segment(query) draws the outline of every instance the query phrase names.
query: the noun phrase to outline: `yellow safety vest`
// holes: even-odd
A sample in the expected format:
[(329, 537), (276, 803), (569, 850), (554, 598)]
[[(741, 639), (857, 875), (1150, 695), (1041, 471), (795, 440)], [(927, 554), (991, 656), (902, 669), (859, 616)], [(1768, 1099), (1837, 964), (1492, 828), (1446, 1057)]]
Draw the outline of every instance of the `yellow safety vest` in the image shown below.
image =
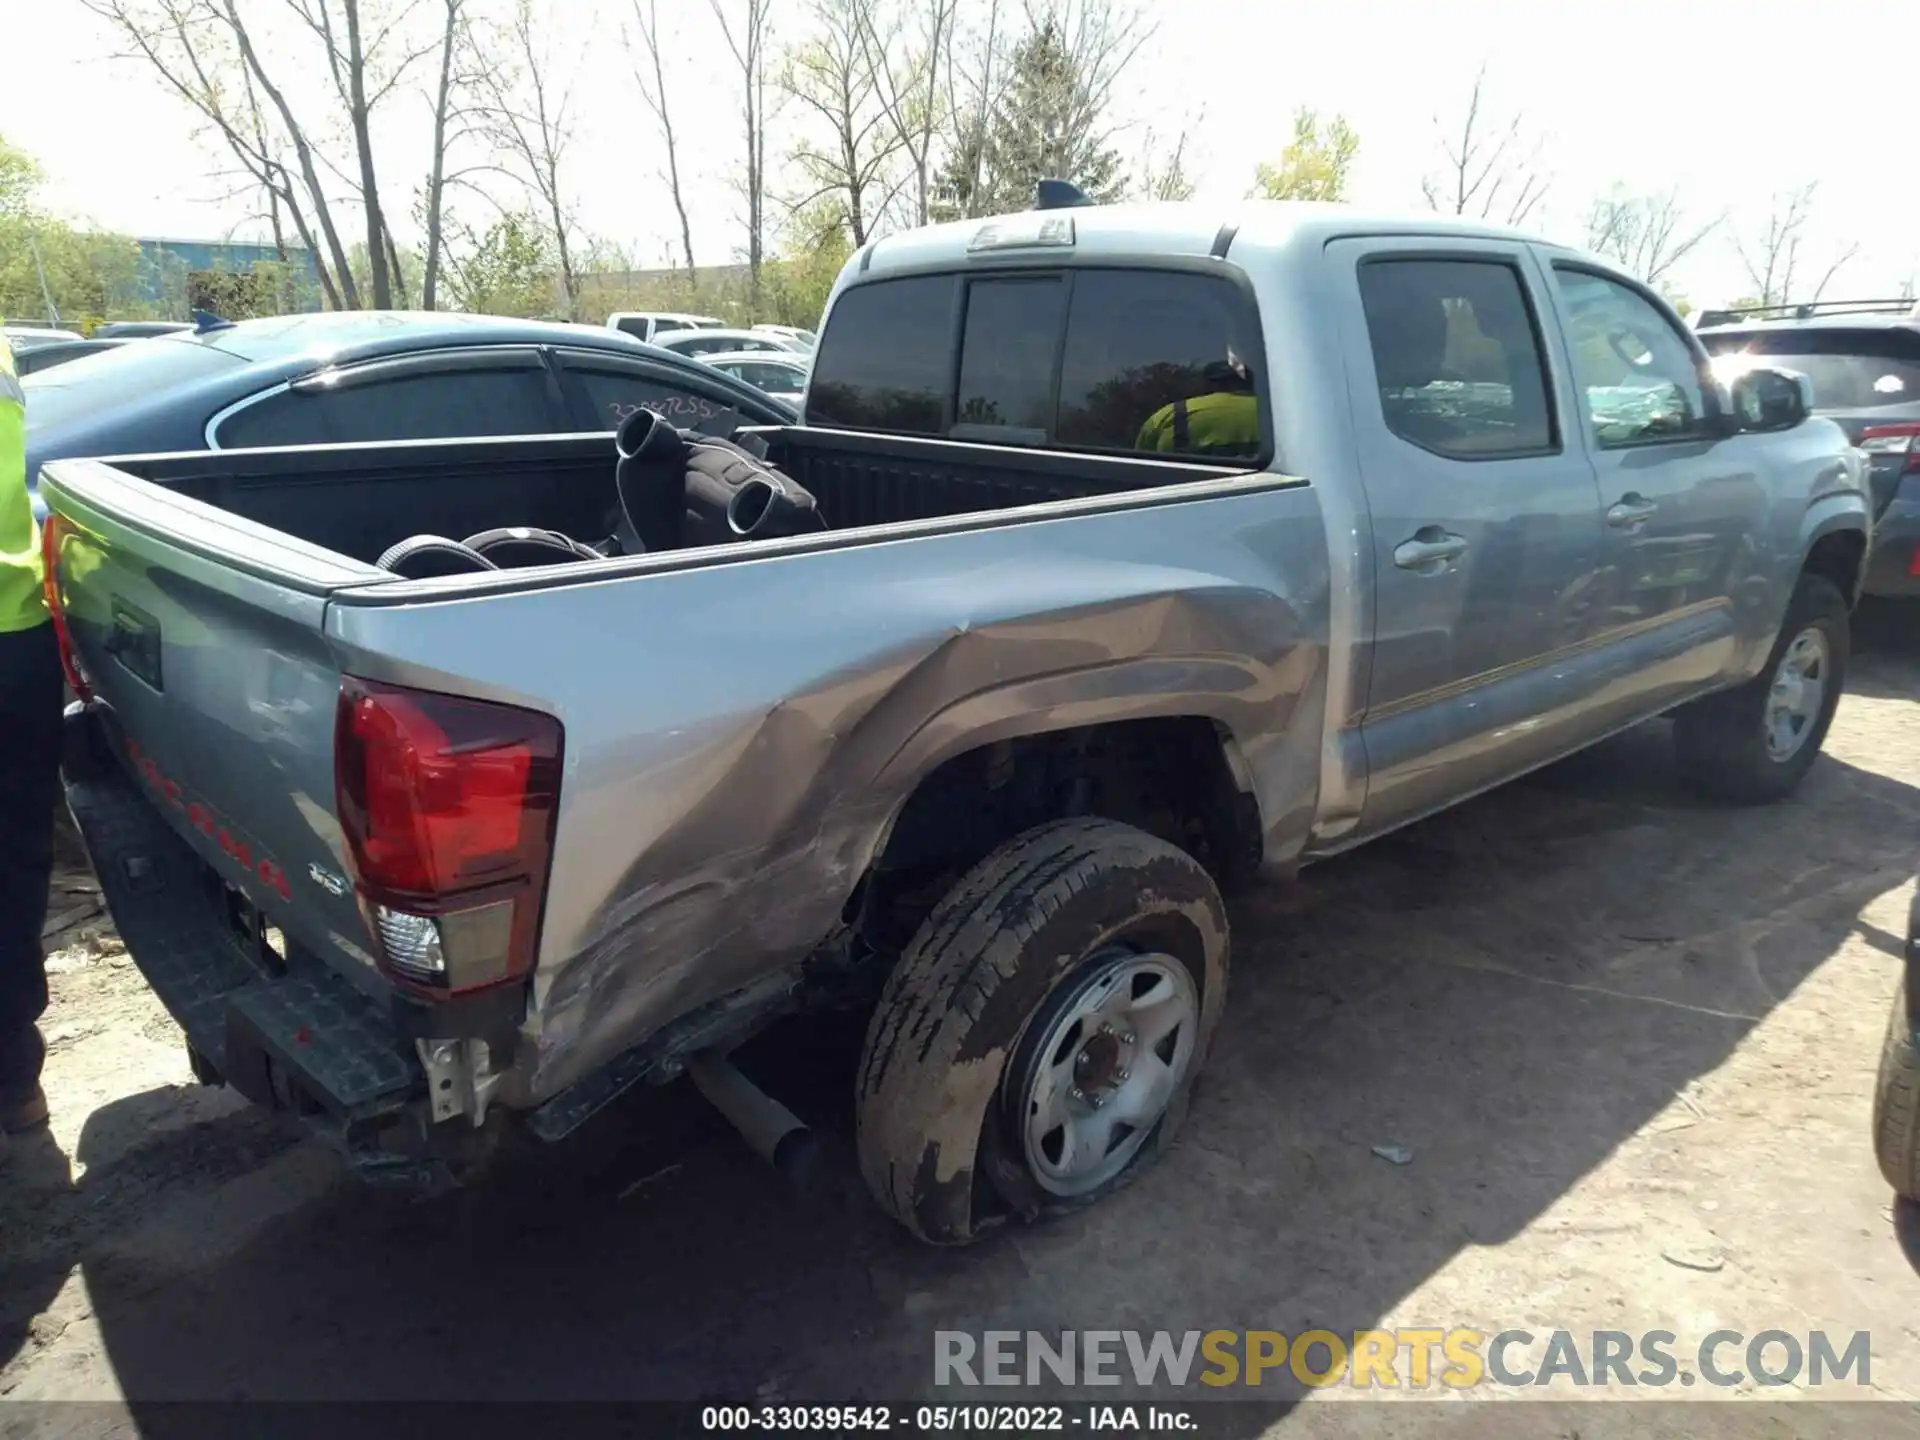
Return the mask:
[(1157, 411), (1143, 424), (1136, 441), (1136, 448), (1149, 451), (1218, 453), (1251, 455), (1259, 451), (1261, 442), (1257, 396), (1241, 391), (1221, 391), (1171, 403)]
[(48, 621), (42, 589), (42, 561), (38, 535), (26, 487), (25, 448), (25, 396), (15, 370), (10, 346), (0, 338), (0, 634), (20, 631)]

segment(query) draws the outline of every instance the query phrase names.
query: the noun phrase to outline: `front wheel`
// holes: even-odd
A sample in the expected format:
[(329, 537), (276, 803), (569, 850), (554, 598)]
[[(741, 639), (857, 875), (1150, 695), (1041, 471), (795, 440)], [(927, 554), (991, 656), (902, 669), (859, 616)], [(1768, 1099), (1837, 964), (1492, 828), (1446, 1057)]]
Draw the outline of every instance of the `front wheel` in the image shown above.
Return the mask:
[(963, 1245), (1009, 1214), (1034, 1219), (1092, 1203), (1128, 1183), (1167, 1148), (1180, 1125), (1222, 1007), (1228, 968), (1228, 922), (1216, 887), (1204, 868), (1186, 852), (1132, 827), (1096, 818), (1051, 822), (1014, 839), (981, 862), (936, 906), (890, 976), (867, 1035), (858, 1088), (858, 1148), (864, 1177), (880, 1204), (917, 1237), (935, 1244)]
[(1798, 582), (1774, 648), (1761, 675), (1737, 688), (1690, 704), (1676, 714), (1675, 738), (1682, 771), (1703, 788), (1721, 798), (1744, 805), (1783, 799), (1795, 789), (1817, 758), (1845, 684), (1850, 645), (1848, 605), (1838, 588), (1824, 577), (1808, 574)]

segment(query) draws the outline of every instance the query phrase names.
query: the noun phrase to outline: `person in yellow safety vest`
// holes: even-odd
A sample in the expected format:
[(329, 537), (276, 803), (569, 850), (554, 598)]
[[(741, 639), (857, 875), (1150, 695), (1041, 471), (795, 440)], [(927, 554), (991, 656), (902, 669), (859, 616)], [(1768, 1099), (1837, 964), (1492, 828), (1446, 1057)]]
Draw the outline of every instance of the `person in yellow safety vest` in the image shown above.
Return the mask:
[(49, 1115), (40, 1080), (45, 1048), (36, 1025), (48, 1002), (41, 939), (52, 869), (53, 827), (61, 749), (63, 678), (56, 639), (44, 601), (39, 538), (28, 495), (25, 456), (25, 397), (7, 343), (0, 338), (0, 1142), (45, 1124)]
[(1252, 379), (1243, 362), (1230, 349), (1226, 361), (1207, 365), (1201, 375), (1209, 390), (1193, 398), (1174, 401), (1154, 412), (1141, 427), (1134, 448), (1145, 451), (1238, 455), (1256, 455), (1261, 447), (1259, 405)]

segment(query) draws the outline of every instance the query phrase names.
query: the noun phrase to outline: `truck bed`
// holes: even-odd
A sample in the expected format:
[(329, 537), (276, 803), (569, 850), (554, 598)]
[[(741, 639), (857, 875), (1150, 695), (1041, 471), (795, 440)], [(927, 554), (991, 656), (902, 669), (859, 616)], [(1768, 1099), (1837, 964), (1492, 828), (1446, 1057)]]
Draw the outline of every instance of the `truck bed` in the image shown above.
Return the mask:
[[(792, 428), (760, 432), (772, 460), (818, 496), (828, 533), (431, 580), (402, 580), (371, 564), (394, 541), (423, 532), (457, 538), (503, 524), (546, 526), (592, 542), (610, 533), (615, 455), (608, 435), (317, 447), (52, 462), (42, 473), (62, 623), (93, 696), (82, 725), (112, 759), (74, 786), (75, 807), (166, 863), (171, 893), (205, 882), (217, 901), (194, 928), (240, 925), (239, 940), (153, 942), (134, 949), (211, 1064), (264, 1050), (336, 1115), (360, 1114), (334, 1075), (255, 1010), (291, 985), (322, 984), (328, 1005), (356, 1005), (394, 1029), (405, 1094), (420, 1093), (395, 984), (360, 906), (336, 794), (336, 720), (347, 685), (370, 683), (552, 718), (565, 742), (535, 959), (509, 1010), (438, 1001), (442, 1036), (485, 1041), (507, 1067), (492, 1102), (520, 1111), (583, 1113), (569, 1102), (674, 1026), (786, 973), (832, 934), (892, 822), (927, 776), (956, 755), (1040, 724), (1051, 728), (1177, 714), (1251, 737), (1275, 734), (1322, 677), (1327, 540), (1314, 487), (1285, 475), (1217, 465), (1028, 451), (944, 441)], [(1287, 817), (1307, 813), (1316, 731), (1248, 752), (1245, 779)], [(152, 895), (115, 881), (117, 910), (148, 907)], [(250, 941), (249, 925), (278, 931), (278, 961)], [(399, 1073), (382, 1074), (375, 1109), (398, 1094)], [(205, 971), (182, 974), (176, 961), (198, 953)], [(179, 938), (185, 915), (153, 918)]]
[[(112, 468), (285, 535), (368, 564), (401, 538), (424, 533), (459, 539), (502, 524), (548, 527), (592, 544), (610, 533), (615, 504), (613, 448), (606, 434), (461, 442), (409, 442), (115, 458)], [(746, 432), (767, 442), (770, 461), (815, 494), (831, 532), (1134, 492), (1238, 473), (1233, 469), (1183, 462), (1033, 451), (853, 432), (767, 427)]]

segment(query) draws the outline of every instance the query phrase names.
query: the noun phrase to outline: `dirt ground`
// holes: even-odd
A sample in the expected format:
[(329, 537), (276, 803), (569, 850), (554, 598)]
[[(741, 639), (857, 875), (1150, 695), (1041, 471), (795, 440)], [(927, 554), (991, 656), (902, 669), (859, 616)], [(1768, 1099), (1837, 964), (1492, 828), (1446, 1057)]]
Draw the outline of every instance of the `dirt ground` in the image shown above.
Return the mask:
[[(513, 1168), (484, 1192), (427, 1204), (359, 1189), (326, 1154), (223, 1091), (193, 1085), (179, 1036), (115, 940), (77, 855), (53, 895), (48, 1137), (14, 1146), (0, 1176), (0, 1396), (122, 1402), (239, 1398), (696, 1398), (726, 1401), (912, 1399), (930, 1391), (935, 1329), (1355, 1329), (1414, 1325), (1676, 1331), (1684, 1346), (1712, 1329), (1871, 1332), (1871, 1397), (1920, 1400), (1920, 1220), (1892, 1204), (1869, 1151), (1869, 1101), (1920, 844), (1920, 616), (1878, 611), (1823, 758), (1794, 802), (1756, 812), (1715, 808), (1682, 789), (1658, 723), (1238, 906), (1232, 991), (1222, 1034), (1182, 1144), (1141, 1183), (1090, 1213), (951, 1253), (917, 1248), (864, 1203), (851, 1162), (847, 1107), (857, 1035), (828, 1030), (771, 1046), (762, 1077), (827, 1134), (831, 1184), (825, 1197), (796, 1203), (690, 1095), (655, 1091), (606, 1112), (538, 1168)], [(1328, 1389), (1313, 1403), (1241, 1428), (1326, 1432), (1356, 1392)]]

